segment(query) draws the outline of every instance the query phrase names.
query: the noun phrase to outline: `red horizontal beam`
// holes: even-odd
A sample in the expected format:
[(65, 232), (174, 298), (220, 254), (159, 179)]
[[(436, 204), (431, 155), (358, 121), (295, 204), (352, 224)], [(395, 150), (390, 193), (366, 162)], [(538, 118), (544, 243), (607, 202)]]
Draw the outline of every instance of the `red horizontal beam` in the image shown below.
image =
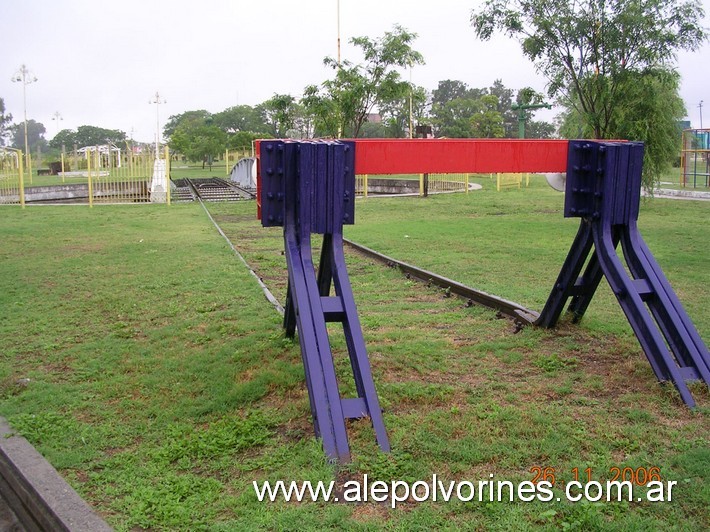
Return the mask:
[(359, 174), (462, 173), (468, 172), (479, 173), (502, 172), (506, 173), (529, 172), (566, 172), (568, 140), (498, 139), (356, 139), (355, 172)]
[[(387, 174), (452, 173), (471, 173), (566, 172), (568, 140), (508, 139), (356, 139), (355, 162), (355, 174), (383, 175)], [(260, 140), (256, 140), (257, 164), (257, 205), (259, 212), (261, 195)]]

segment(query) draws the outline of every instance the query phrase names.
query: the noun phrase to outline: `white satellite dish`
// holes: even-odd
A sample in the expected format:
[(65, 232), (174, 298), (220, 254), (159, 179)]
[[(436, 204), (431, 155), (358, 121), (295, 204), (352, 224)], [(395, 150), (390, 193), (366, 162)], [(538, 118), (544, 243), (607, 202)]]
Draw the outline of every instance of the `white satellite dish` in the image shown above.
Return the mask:
[(563, 193), (565, 189), (566, 177), (566, 173), (543, 173), (549, 185), (554, 189)]

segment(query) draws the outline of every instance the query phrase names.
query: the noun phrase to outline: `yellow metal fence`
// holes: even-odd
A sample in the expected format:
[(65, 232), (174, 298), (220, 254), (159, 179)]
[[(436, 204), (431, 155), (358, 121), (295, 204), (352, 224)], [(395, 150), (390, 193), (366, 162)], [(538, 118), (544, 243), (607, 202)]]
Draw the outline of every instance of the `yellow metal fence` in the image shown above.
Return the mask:
[(386, 176), (356, 175), (355, 190), (356, 195), (367, 197), (371, 194), (417, 194), (424, 196), (430, 193), (468, 192), (469, 188), (470, 174), (466, 173), (449, 174), (415, 174), (408, 176)]
[(0, 203), (5, 204), (16, 204), (25, 205), (23, 155), (21, 151), (9, 148), (0, 148)]
[(107, 158), (95, 151), (87, 154), (86, 160), (87, 166), (85, 174), (88, 187), (88, 194), (89, 204), (98, 203), (125, 203), (146, 202), (150, 200), (150, 183), (153, 175), (155, 160), (151, 154), (145, 156), (131, 154), (121, 157), (120, 162), (113, 158)]
[(525, 186), (529, 186), (530, 173), (496, 173), (496, 190), (500, 191), (507, 188), (516, 188), (520, 189), (524, 180)]
[[(468, 192), (469, 186), (469, 173), (450, 173), (448, 174), (428, 174), (428, 193), (461, 192)], [(424, 195), (424, 173), (420, 177), (420, 195)]]
[(253, 149), (251, 148), (244, 148), (240, 149), (226, 150), (224, 159), (225, 165), (225, 175), (229, 175), (231, 172), (233, 167), (237, 162), (243, 158), (252, 157), (254, 156)]
[(122, 152), (107, 153), (93, 147), (67, 158), (61, 156), (61, 170), (57, 176), (40, 177), (34, 185), (26, 187), (22, 151), (5, 148), (0, 149), (0, 203), (20, 203), (24, 206), (25, 202), (44, 201), (87, 203), (91, 206), (95, 203), (132, 203), (156, 201), (170, 204), (170, 152), (165, 148), (164, 159), (156, 161), (152, 153), (138, 154)]

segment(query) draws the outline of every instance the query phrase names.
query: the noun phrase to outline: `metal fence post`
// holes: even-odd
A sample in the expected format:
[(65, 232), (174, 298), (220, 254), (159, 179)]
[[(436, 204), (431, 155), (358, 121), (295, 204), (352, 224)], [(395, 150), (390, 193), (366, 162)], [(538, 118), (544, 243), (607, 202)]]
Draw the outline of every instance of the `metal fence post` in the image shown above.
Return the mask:
[(93, 206), (93, 191), (91, 171), (92, 169), (91, 161), (92, 155), (88, 150), (86, 154), (87, 156), (87, 169), (88, 187), (89, 205), (91, 209)]
[(18, 156), (19, 176), (19, 195), (21, 207), (24, 209), (25, 207), (24, 180), (24, 169), (21, 151)]
[(166, 167), (165, 171), (166, 181), (166, 202), (169, 207), (171, 204), (171, 190), (170, 163), (170, 159), (169, 148), (166, 144), (164, 151), (165, 155)]

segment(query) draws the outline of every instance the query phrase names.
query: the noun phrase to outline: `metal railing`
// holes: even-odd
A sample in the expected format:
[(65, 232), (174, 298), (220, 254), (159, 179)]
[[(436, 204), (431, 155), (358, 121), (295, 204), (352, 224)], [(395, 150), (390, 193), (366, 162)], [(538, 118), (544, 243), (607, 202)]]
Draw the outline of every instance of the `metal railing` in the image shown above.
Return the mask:
[(9, 148), (0, 148), (0, 203), (5, 204), (16, 204), (25, 205), (23, 155), (21, 150)]
[(469, 191), (470, 173), (431, 173), (429, 174), (414, 174), (406, 176), (375, 176), (364, 174), (356, 175), (355, 194), (361, 196), (389, 194), (417, 194), (421, 196), (426, 196), (430, 193), (465, 192)]

